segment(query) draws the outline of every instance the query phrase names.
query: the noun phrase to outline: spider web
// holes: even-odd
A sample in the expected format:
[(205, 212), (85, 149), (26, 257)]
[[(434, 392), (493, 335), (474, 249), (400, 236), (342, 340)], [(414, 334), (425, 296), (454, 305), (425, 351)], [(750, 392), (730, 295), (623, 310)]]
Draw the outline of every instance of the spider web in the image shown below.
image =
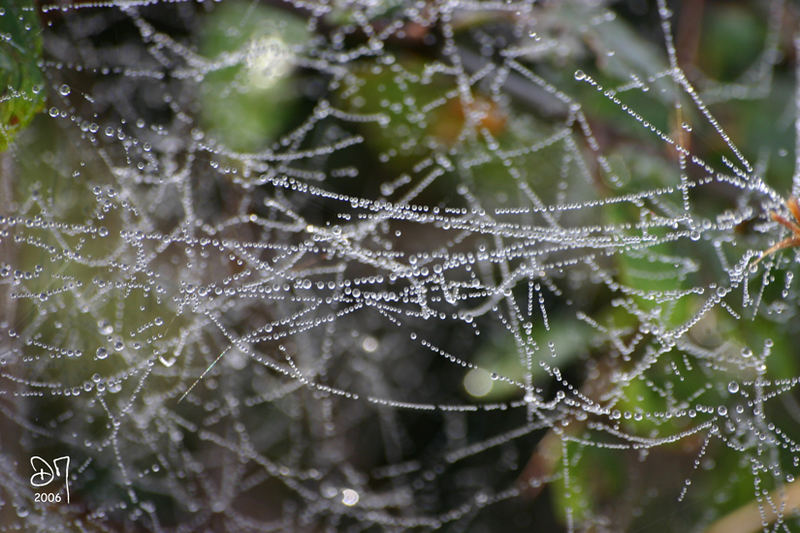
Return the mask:
[[(797, 370), (791, 359), (795, 290), (791, 249), (755, 260), (784, 235), (767, 213), (782, 212), (789, 177), (767, 148), (752, 161), (715, 111), (729, 103), (770, 101), (786, 70), (785, 3), (764, 1), (751, 8), (768, 19), (761, 52), (739, 78), (722, 84), (684, 66), (673, 38), (675, 15), (663, 1), (647, 5), (635, 31), (626, 7), (598, 2), (197, 2), (147, 1), (42, 4), (34, 9), (43, 31), (46, 109), (2, 158), (0, 365), (1, 521), (24, 530), (167, 530), (274, 531), (447, 529), (490, 532), (501, 519), (509, 529), (626, 530), (680, 510), (671, 527), (701, 530), (740, 505), (756, 500), (760, 527), (793, 527), (791, 493), (797, 468)], [(71, 457), (70, 504), (35, 504), (27, 455)], [(20, 90), (5, 99), (33, 97)], [(790, 191), (800, 191), (797, 171)]]

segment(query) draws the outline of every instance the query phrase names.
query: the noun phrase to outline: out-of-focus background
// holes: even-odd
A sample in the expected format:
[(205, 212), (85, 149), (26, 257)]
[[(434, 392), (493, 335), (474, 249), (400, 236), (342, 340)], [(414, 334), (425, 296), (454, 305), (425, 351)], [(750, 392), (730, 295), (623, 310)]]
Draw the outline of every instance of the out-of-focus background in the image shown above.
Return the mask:
[(727, 531), (791, 531), (798, 527), (798, 396), (796, 250), (793, 195), (800, 194), (797, 94), (800, 9), (794, 1), (394, 1), (47, 1), (19, 0), (0, 8), (0, 529), (9, 531)]

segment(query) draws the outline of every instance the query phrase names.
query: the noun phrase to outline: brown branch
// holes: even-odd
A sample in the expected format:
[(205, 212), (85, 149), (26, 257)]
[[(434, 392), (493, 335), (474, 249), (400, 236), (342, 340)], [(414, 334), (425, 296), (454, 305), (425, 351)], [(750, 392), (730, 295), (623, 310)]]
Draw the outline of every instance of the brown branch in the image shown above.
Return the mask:
[(700, 41), (705, 0), (694, 0), (689, 2), (684, 2), (681, 6), (680, 14), (677, 26), (676, 46), (677, 50), (678, 62), (684, 67), (690, 66), (695, 67)]

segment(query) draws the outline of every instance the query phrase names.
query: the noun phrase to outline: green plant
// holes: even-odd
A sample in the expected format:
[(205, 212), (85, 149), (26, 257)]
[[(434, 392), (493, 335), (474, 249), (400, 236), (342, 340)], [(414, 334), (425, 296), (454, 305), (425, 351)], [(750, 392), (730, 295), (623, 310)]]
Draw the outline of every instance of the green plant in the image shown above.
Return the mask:
[[(796, 527), (797, 396), (795, 249), (769, 254), (785, 221), (782, 198), (799, 194), (795, 119), (779, 120), (798, 103), (790, 31), (798, 8), (786, 2), (531, 2), (225, 2), (25, 4), (0, 16), (6, 35), (1, 65), (9, 87), (1, 102), (4, 151), (0, 165), (0, 279), (0, 461), (6, 465), (0, 485), (0, 524), (11, 529), (285, 531), (444, 529), (455, 531), (604, 530), (702, 531), (709, 529)], [(60, 457), (70, 457), (69, 497), (41, 501), (31, 478)]]

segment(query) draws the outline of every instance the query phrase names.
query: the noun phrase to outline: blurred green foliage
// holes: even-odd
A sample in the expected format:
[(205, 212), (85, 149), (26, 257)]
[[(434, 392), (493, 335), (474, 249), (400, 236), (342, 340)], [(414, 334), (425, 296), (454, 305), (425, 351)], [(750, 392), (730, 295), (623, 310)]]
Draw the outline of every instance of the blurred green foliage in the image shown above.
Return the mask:
[[(450, 195), (458, 177), (468, 181), (490, 207), (519, 192), (515, 180), (530, 182), (547, 203), (557, 203), (558, 191), (551, 184), (562, 180), (573, 188), (593, 186), (601, 191), (610, 177), (597, 170), (595, 183), (587, 186), (584, 174), (560, 176), (562, 154), (555, 149), (522, 150), (560, 129), (562, 123), (538, 116), (535, 110), (517, 102), (501, 105), (479, 86), (469, 101), (462, 98), (452, 77), (426, 71), (436, 60), (418, 51), (404, 51), (388, 64), (383, 57), (359, 59), (331, 101), (347, 112), (387, 118), (365, 121), (356, 128), (365, 137), (366, 156), (385, 164), (386, 175), (361, 177), (364, 191), (388, 177), (413, 171), (413, 164), (429, 154), (447, 168), (440, 191)], [(199, 119), (225, 146), (238, 151), (262, 151), (306, 111), (301, 102), (302, 73), (294, 54), (313, 39), (304, 22), (286, 11), (256, 3), (226, 2), (205, 16), (197, 47), (208, 63), (200, 84)], [(794, 349), (798, 340), (798, 327), (763, 316), (737, 317), (716, 305), (686, 334), (715, 355), (714, 361), (671, 346), (645, 372), (621, 387), (612, 399), (602, 390), (592, 392), (618, 411), (619, 429), (646, 440), (685, 432), (719, 413), (702, 411), (705, 405), (723, 405), (732, 410), (744, 402), (729, 386), (760, 376), (759, 359), (743, 352), (772, 338), (767, 377), (778, 379), (799, 375)], [(707, 294), (657, 299), (655, 293), (684, 291), (719, 273), (699, 272), (702, 259), (716, 253), (708, 236), (608, 255), (619, 280), (642, 313), (638, 315), (601, 294), (595, 297), (592, 317), (631, 349), (627, 352), (611, 342), (601, 343), (588, 324), (555, 308), (548, 324), (523, 325), (518, 338), (537, 339), (540, 359), (583, 380), (588, 360), (618, 378), (652, 356), (652, 344), (635, 337), (645, 320), (675, 329), (701, 311)], [(707, 472), (688, 494), (687, 523), (701, 523), (707, 513), (718, 517), (753, 499), (753, 478), (738, 452), (713, 441), (714, 463), (694, 462), (704, 448), (703, 440), (690, 434), (684, 442), (666, 443), (646, 465), (633, 450), (620, 455), (605, 433), (594, 432), (586, 420), (569, 420), (566, 461), (557, 449), (550, 474), (562, 476), (551, 485), (554, 510), (563, 522), (588, 523), (630, 495), (630, 471), (639, 468), (643, 477), (659, 475), (671, 498), (696, 468)], [(630, 83), (632, 74), (643, 80), (663, 72), (668, 66), (660, 47), (622, 18), (591, 26), (582, 5), (548, 10), (557, 27), (580, 39), (577, 46), (587, 52), (567, 58), (544, 58), (540, 65), (552, 83), (574, 90), (596, 131), (602, 131), (618, 196), (673, 185), (681, 181), (675, 153), (597, 90), (575, 82), (573, 74), (579, 67), (608, 88)], [(32, 10), (11, 6), (0, 20), (0, 28), (12, 38), (0, 44), (0, 68), (7, 90), (0, 101), (0, 150), (43, 105), (39, 34), (23, 28), (36, 22)], [(725, 119), (746, 155), (765, 153), (770, 181), (789, 185), (793, 162), (782, 153), (792, 146), (791, 124), (774, 123), (791, 98), (791, 72), (778, 71), (770, 99), (721, 101), (712, 110)], [(736, 80), (758, 57), (765, 30), (759, 18), (741, 6), (714, 4), (704, 21), (698, 68), (708, 77), (723, 81)], [(708, 160), (718, 160), (728, 149), (687, 110), (678, 118), (673, 105), (678, 90), (661, 77), (648, 92), (626, 92), (623, 100), (658, 128), (669, 133), (690, 124), (687, 141)], [(476, 348), (475, 363), (520, 383), (530, 374), (536, 387), (551, 380), (544, 366), (526, 367), (525, 347), (505, 332), (494, 331)], [(119, 322), (148, 322), (163, 314), (158, 294), (145, 293), (107, 302), (107, 313)], [(39, 326), (56, 340), (72, 334), (88, 358), (116, 339), (98, 332), (79, 329), (84, 320), (76, 314), (59, 323)], [(112, 376), (133, 364), (128, 350), (87, 366), (51, 365), (62, 381), (80, 383), (95, 373)], [(596, 209), (597, 225), (636, 223), (641, 211), (628, 202)], [(520, 387), (498, 379), (481, 401), (515, 401), (525, 394)], [(159, 324), (164, 354), (175, 349), (181, 323)], [(508, 153), (521, 149), (513, 158), (518, 174), (511, 181), (507, 165), (486, 148), (490, 142)], [(80, 244), (86, 257), (99, 255), (110, 246), (98, 236)], [(19, 182), (20, 196), (27, 195), (40, 170), (32, 163)], [(673, 409), (693, 411), (691, 418), (642, 416)], [(353, 22), (345, 8), (329, 18), (332, 25)], [(653, 239), (663, 239), (677, 228), (658, 227), (647, 231)], [(89, 267), (70, 274), (84, 284), (93, 282)], [(32, 268), (47, 255), (20, 258), (18, 263)], [(650, 522), (628, 508), (624, 523)], [(677, 457), (682, 469), (664, 472), (671, 459)], [(376, 7), (375, 18), (385, 15), (395, 4)], [(55, 245), (53, 233), (41, 232), (44, 245)], [(548, 341), (559, 347), (558, 353), (545, 356)], [(724, 206), (732, 200), (721, 196), (707, 201)], [(653, 510), (664, 502), (655, 498), (643, 508)], [(730, 245), (747, 248), (747, 234)], [(108, 219), (107, 227), (120, 228), (125, 221)], [(469, 43), (469, 24), (457, 36)], [(665, 207), (678, 213), (682, 206), (676, 201)], [(791, 454), (782, 450), (781, 462), (791, 463)], [(422, 116), (410, 113), (411, 107), (428, 111)], [(52, 285), (29, 286), (45, 293)], [(103, 298), (103, 287), (96, 288), (95, 298)], [(769, 275), (786, 275), (782, 267)]]
[(4, 37), (0, 42), (0, 151), (5, 150), (17, 133), (29, 123), (35, 114), (44, 107), (43, 79), (39, 68), (42, 52), (41, 32), (38, 28), (38, 22), (33, 0), (17, 0), (0, 6), (0, 33)]
[(201, 81), (201, 121), (225, 146), (238, 151), (258, 151), (268, 146), (285, 127), (287, 120), (294, 118), (298, 110), (299, 80), (291, 75), (296, 67), (295, 55), (298, 47), (305, 45), (310, 38), (304, 22), (283, 11), (257, 3), (229, 2), (219, 6), (211, 16), (207, 16), (199, 36), (199, 50), (209, 62), (208, 72)]

